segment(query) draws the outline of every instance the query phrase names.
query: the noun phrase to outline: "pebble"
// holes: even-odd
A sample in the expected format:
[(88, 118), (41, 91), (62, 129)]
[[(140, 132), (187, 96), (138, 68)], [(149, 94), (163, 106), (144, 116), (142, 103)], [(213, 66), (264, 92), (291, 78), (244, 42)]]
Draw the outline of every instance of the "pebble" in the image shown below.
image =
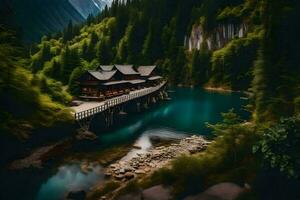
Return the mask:
[(172, 144), (169, 146), (164, 146), (156, 147), (152, 149), (148, 152), (144, 154), (139, 153), (137, 156), (128, 161), (120, 161), (116, 163), (110, 165), (105, 175), (108, 176), (113, 176), (117, 180), (122, 181), (126, 181), (131, 179), (135, 177), (135, 175), (141, 175), (149, 172), (155, 169), (161, 168), (167, 164), (168, 162), (177, 157), (184, 154), (194, 154), (203, 150), (204, 150), (209, 143), (202, 136), (195, 136), (188, 137), (181, 140), (177, 143)]

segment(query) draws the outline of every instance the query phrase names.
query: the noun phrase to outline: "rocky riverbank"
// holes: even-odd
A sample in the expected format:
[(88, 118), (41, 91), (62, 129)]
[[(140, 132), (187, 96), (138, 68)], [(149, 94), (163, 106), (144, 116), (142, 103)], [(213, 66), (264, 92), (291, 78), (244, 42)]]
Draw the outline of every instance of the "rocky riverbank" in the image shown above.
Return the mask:
[(143, 154), (138, 154), (134, 157), (126, 161), (120, 160), (106, 168), (106, 176), (118, 181), (122, 181), (124, 182), (133, 178), (137, 176), (142, 175), (163, 167), (176, 157), (183, 155), (189, 155), (194, 154), (201, 151), (205, 149), (209, 142), (200, 136), (192, 136), (183, 139), (176, 143), (173, 143), (168, 146), (161, 146), (150, 149), (147, 153)]

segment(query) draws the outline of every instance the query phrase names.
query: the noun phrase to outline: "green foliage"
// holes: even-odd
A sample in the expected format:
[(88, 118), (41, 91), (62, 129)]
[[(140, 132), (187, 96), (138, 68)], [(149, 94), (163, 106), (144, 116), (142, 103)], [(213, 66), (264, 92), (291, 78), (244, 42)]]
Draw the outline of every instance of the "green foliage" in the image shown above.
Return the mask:
[(192, 72), (191, 71), (192, 79), (192, 84), (198, 86), (203, 84), (208, 80), (207, 73), (210, 68), (210, 63), (211, 55), (210, 51), (209, 51), (204, 48), (200, 51), (196, 50), (193, 51), (191, 64)]
[(61, 58), (62, 69), (63, 73), (62, 72), (62, 77), (61, 81), (65, 84), (66, 84), (69, 82), (70, 74), (72, 73), (73, 69), (80, 66), (81, 64), (80, 59), (78, 54), (78, 50), (76, 48), (74, 49), (70, 49), (67, 45), (66, 48), (62, 51)]
[(223, 122), (216, 125), (217, 127), (210, 125), (218, 136), (208, 147), (204, 152), (194, 156), (186, 156), (176, 159), (172, 164), (172, 168), (159, 170), (152, 176), (147, 184), (150, 185), (155, 185), (161, 183), (168, 185), (172, 185), (174, 188), (174, 192), (181, 197), (192, 193), (199, 192), (214, 184), (222, 182), (231, 182), (242, 183), (254, 181), (254, 172), (258, 169), (258, 164), (256, 159), (252, 152), (253, 145), (259, 137), (255, 132), (255, 127), (250, 124), (240, 124), (240, 118), (231, 110), (229, 113), (223, 114), (224, 118)]
[(41, 92), (41, 88), (34, 84), (34, 79), (31, 73), (25, 69), (22, 57), (22, 49), (20, 46), (16, 46), (16, 40), (12, 34), (5, 30), (1, 30), (0, 35), (0, 66), (1, 71), (0, 76), (0, 114), (7, 117), (1, 117), (0, 125), (1, 131), (0, 129), (1, 134), (8, 133), (13, 134), (19, 137), (26, 137), (28, 136), (24, 127), (25, 125), (27, 128), (29, 123), (31, 127), (35, 128), (43, 126), (50, 126), (59, 121), (71, 121), (70, 111), (66, 109), (59, 103), (55, 103), (46, 95)]
[(219, 21), (231, 19), (238, 19), (240, 20), (246, 17), (250, 17), (249, 16), (255, 8), (257, 5), (258, 1), (256, 0), (246, 0), (244, 3), (236, 6), (228, 6), (226, 7), (218, 14), (217, 19)]
[(232, 40), (227, 46), (223, 48), (214, 52), (212, 56), (212, 65), (210, 75), (210, 84), (216, 86), (226, 86), (233, 89), (246, 89), (249, 87), (252, 77), (250, 69), (252, 68), (255, 59), (257, 55), (257, 51), (259, 44), (259, 35), (254, 34), (249, 36), (246, 38), (240, 38)]
[[(264, 1), (263, 7), (265, 15), (263, 15), (264, 27), (264, 33), (262, 43), (254, 69), (254, 78), (252, 84), (252, 89), (254, 93), (255, 109), (255, 121), (263, 123), (269, 121), (277, 121), (283, 116), (287, 117), (294, 115), (298, 111), (296, 102), (299, 96), (300, 80), (299, 76), (300, 72), (299, 61), (300, 44), (298, 39), (300, 31), (300, 26), (297, 20), (300, 16), (300, 5), (299, 1), (291, 1), (275, 0), (273, 1)], [(271, 15), (267, 15), (267, 13), (272, 13)]]
[(233, 109), (232, 109), (228, 111), (230, 112), (225, 113), (221, 113), (222, 117), (223, 117), (223, 121), (214, 125), (210, 124), (207, 124), (207, 125), (211, 130), (212, 128), (212, 132), (216, 135), (224, 134), (229, 128), (232, 132), (236, 133), (234, 131), (236, 128), (236, 126), (240, 126), (240, 124), (242, 121), (240, 117), (235, 113)]
[(264, 130), (262, 137), (259, 143), (255, 146), (254, 151), (259, 152), (262, 156), (267, 166), (278, 169), (289, 177), (299, 178), (300, 174), (300, 158), (299, 154), (300, 148), (300, 116), (294, 116), (296, 117), (285, 118), (281, 118), (280, 122)]
[(40, 76), (38, 82), (40, 83), (38, 83), (41, 90), (41, 92), (46, 93), (50, 96), (53, 101), (59, 102), (63, 104), (68, 104), (72, 99), (72, 98), (63, 88), (63, 86), (61, 82), (56, 81), (52, 79), (47, 78), (44, 76)]
[(112, 59), (110, 44), (108, 40), (103, 39), (102, 41), (98, 43), (97, 50), (97, 51), (96, 55), (99, 61), (102, 65), (109, 65)]
[(80, 93), (79, 89), (80, 89), (79, 85), (78, 80), (79, 77), (87, 71), (85, 69), (81, 67), (76, 67), (78, 68), (75, 68), (71, 74), (70, 79), (68, 84), (68, 88), (71, 94), (75, 95), (79, 95)]

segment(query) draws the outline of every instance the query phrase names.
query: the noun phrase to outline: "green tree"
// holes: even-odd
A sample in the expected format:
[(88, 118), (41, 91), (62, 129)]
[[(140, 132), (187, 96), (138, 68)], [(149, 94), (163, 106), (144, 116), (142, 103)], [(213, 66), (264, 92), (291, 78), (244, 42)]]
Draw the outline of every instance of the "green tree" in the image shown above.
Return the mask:
[(300, 149), (300, 116), (293, 116), (295, 117), (282, 118), (279, 123), (275, 124), (263, 131), (262, 137), (258, 144), (254, 148), (254, 152), (260, 153), (263, 159), (266, 166), (278, 169), (282, 173), (289, 177), (299, 178), (300, 174), (300, 157), (299, 153)]
[(236, 138), (232, 143), (233, 156), (233, 160), (235, 164), (237, 160), (237, 156), (238, 152), (237, 151), (238, 135), (240, 135), (243, 130), (243, 128), (241, 124), (242, 121), (239, 115), (237, 115), (234, 111), (234, 109), (232, 109), (228, 111), (230, 112), (225, 113), (221, 113), (223, 120), (222, 122), (213, 125), (208, 123), (207, 122), (207, 127), (211, 129), (212, 129), (213, 134), (220, 136), (228, 134), (230, 134), (232, 138)]
[(110, 58), (112, 57), (111, 54), (111, 49), (109, 45), (109, 41), (105, 40), (102, 40), (102, 41), (98, 43), (97, 48), (97, 50), (96, 55), (98, 59), (100, 64), (106, 65), (110, 64), (112, 59)]
[(74, 34), (74, 30), (72, 29), (74, 29), (72, 20), (70, 20), (68, 25), (67, 27), (63, 32), (63, 41), (65, 42), (69, 41), (73, 38)]
[(80, 59), (78, 54), (78, 50), (76, 49), (70, 49), (67, 45), (66, 47), (63, 51), (61, 56), (61, 60), (62, 66), (63, 76), (61, 81), (65, 84), (67, 84), (69, 81), (70, 76), (74, 68), (75, 68), (81, 65)]
[(86, 71), (83, 68), (79, 66), (80, 67), (76, 67), (72, 72), (70, 76), (70, 77), (68, 85), (68, 89), (72, 95), (79, 95), (80, 93), (80, 85), (79, 87), (78, 78)]

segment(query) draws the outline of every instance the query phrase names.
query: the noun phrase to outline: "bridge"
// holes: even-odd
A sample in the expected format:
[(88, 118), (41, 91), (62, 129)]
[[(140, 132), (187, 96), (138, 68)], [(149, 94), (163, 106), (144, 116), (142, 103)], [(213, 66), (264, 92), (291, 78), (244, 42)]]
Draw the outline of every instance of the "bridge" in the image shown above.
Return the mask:
[(73, 112), (75, 120), (79, 122), (82, 121), (89, 119), (95, 115), (98, 114), (103, 113), (110, 110), (113, 108), (139, 98), (147, 96), (163, 89), (167, 82), (165, 81), (160, 84), (156, 86), (152, 87), (145, 88), (140, 90), (133, 91), (128, 94), (117, 97), (100, 102), (85, 102), (82, 104), (78, 106), (70, 107), (75, 111)]

